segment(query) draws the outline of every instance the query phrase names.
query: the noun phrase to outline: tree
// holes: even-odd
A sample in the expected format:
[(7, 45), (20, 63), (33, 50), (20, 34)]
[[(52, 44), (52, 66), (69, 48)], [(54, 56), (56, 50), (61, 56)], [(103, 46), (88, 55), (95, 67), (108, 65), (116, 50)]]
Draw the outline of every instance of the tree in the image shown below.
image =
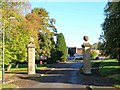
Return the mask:
[(94, 43), (91, 48), (95, 50), (98, 50), (98, 43)]
[[(30, 33), (30, 37), (33, 37), (34, 39), (34, 43), (36, 47), (36, 51), (37, 53), (35, 54), (39, 54), (38, 53), (40, 49), (39, 42), (38, 34), (40, 29), (40, 22), (39, 24), (40, 20), (40, 19), (41, 18), (36, 15), (32, 13), (28, 13), (25, 17), (26, 18), (28, 22), (27, 25), (29, 26), (29, 30), (26, 30)], [(26, 29), (27, 29), (27, 28), (26, 27)]]
[(120, 61), (120, 1), (118, 2), (108, 2), (108, 3), (104, 11), (105, 13), (106, 18), (105, 19), (104, 23), (102, 25), (103, 33), (102, 38), (104, 38), (104, 45), (106, 54), (111, 56), (113, 58), (117, 58), (119, 55), (119, 63)]
[[(24, 28), (27, 27), (26, 21), (27, 22), (22, 13), (21, 13), (26, 6), (23, 5), (26, 5), (26, 3), (18, 2), (10, 2), (6, 0), (5, 2), (2, 2), (2, 8), (0, 9), (2, 12), (2, 23), (4, 23), (5, 39), (5, 64), (10, 66), (11, 66), (11, 63), (14, 63), (27, 61), (27, 50), (26, 46), (28, 43), (28, 39), (30, 34), (26, 31), (28, 30)], [(15, 20), (11, 20), (10, 17), (15, 17)], [(19, 7), (24, 6), (25, 7), (21, 8)]]
[(67, 57), (67, 50), (66, 43), (64, 37), (62, 33), (61, 33), (57, 35), (57, 48), (56, 46), (57, 49), (58, 59), (60, 59), (60, 61), (66, 61)]
[(49, 31), (51, 30), (48, 28), (50, 28), (49, 19), (49, 15), (47, 14), (49, 14), (45, 9), (41, 8), (34, 8), (31, 13), (34, 14), (35, 17), (35, 15), (40, 18), (39, 20), (39, 24), (40, 28), (38, 29), (39, 33), (38, 31), (38, 37), (40, 48), (40, 56), (44, 56), (50, 58), (51, 56), (51, 50), (53, 47), (52, 48), (52, 43), (51, 38), (53, 37), (54, 33)]
[[(9, 26), (10, 27), (6, 28), (5, 32), (5, 64), (9, 64), (9, 66), (12, 62), (13, 63), (19, 64), (17, 63), (27, 61), (27, 50), (26, 46), (28, 43), (28, 39), (30, 34), (23, 28), (26, 26), (25, 21), (26, 21), (24, 17), (20, 16), (17, 14), (15, 14), (16, 19), (9, 22)], [(7, 62), (9, 61), (9, 63), (6, 63)], [(24, 23), (24, 27), (23, 25)], [(20, 20), (22, 21), (19, 21)], [(7, 53), (8, 52), (10, 53)], [(9, 56), (11, 57), (8, 57)]]
[[(28, 13), (25, 17), (24, 15), (24, 11), (26, 8), (27, 10), (30, 5), (28, 2), (10, 2), (6, 0), (5, 2), (2, 2), (2, 7), (0, 10), (2, 13), (2, 23), (4, 20), (5, 38), (5, 64), (11, 66), (12, 62), (14, 64), (19, 64), (17, 63), (27, 61), (27, 50), (26, 46), (29, 42), (29, 38), (32, 37), (33, 37), (35, 41), (34, 41), (36, 48), (36, 53), (49, 58), (51, 57), (52, 50), (56, 50), (53, 44), (53, 40), (52, 40), (54, 33), (50, 31), (51, 28), (49, 22), (49, 17), (48, 13), (45, 9), (41, 8), (37, 8), (33, 9), (31, 13)], [(10, 20), (10, 17), (15, 17), (15, 20)], [(0, 43), (2, 43), (1, 40)], [(1, 45), (0, 47), (2, 47)]]
[(50, 54), (51, 52), (51, 56), (52, 57), (48, 58), (47, 63), (56, 63), (56, 62), (58, 59), (57, 51), (55, 42), (53, 38), (51, 38), (52, 44), (52, 48)]

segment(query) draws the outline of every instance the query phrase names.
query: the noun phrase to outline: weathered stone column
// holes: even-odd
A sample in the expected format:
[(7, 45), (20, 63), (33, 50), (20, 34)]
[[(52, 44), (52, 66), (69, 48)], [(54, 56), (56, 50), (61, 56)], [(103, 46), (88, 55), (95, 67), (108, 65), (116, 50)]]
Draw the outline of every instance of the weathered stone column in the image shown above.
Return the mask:
[(35, 67), (35, 45), (33, 43), (34, 40), (31, 36), (30, 41), (31, 42), (27, 45), (28, 51), (28, 74), (35, 74), (36, 73), (35, 70), (36, 72)]
[(91, 45), (87, 42), (88, 40), (88, 36), (84, 36), (84, 39), (85, 41), (82, 46), (83, 48), (83, 73), (86, 74), (91, 74), (91, 58), (90, 51)]

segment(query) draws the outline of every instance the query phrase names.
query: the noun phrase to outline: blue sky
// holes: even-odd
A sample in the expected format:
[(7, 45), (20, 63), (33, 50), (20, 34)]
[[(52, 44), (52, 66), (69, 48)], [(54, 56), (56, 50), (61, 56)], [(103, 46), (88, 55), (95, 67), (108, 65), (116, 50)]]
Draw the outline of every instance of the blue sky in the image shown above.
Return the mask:
[(102, 30), (101, 25), (103, 23), (104, 19), (104, 8), (106, 4), (106, 2), (31, 2), (32, 8), (32, 9), (36, 7), (38, 8), (40, 7), (44, 8), (49, 12), (49, 16), (52, 18), (56, 19), (56, 23), (55, 25), (58, 31), (58, 33), (63, 33), (67, 46), (72, 47), (81, 47), (82, 43), (84, 42), (82, 37), (86, 35), (89, 36), (89, 42), (92, 44), (99, 41), (98, 40), (98, 39), (100, 35)]

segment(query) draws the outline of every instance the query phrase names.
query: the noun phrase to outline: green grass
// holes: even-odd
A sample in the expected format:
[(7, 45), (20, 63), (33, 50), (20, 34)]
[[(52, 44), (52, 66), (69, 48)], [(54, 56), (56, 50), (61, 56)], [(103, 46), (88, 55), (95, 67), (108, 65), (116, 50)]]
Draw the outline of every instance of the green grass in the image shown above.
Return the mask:
[(112, 78), (119, 81), (120, 81), (120, 76), (115, 77), (117, 76), (113, 77)]
[(97, 63), (101, 62), (101, 60), (91, 60), (91, 66), (92, 66)]
[[(99, 70), (100, 74), (104, 76), (109, 76), (114, 80), (118, 82), (118, 83), (114, 85), (115, 87), (120, 88), (120, 83), (119, 85), (120, 81), (120, 75), (117, 74), (120, 74), (119, 70), (120, 72), (120, 63), (119, 65), (118, 60), (114, 59), (108, 59), (110, 60), (105, 60), (100, 63)], [(116, 76), (117, 75), (119, 76)]]
[(100, 74), (104, 76), (108, 76), (116, 74), (120, 74), (119, 70), (120, 72), (120, 65), (116, 59), (111, 59), (109, 60), (105, 60), (102, 62), (101, 63), (99, 69)]
[(120, 84), (115, 84), (114, 87), (119, 88), (120, 88)]
[[(95, 64), (100, 62), (99, 69), (99, 73), (103, 76), (109, 77), (116, 81), (116, 83), (112, 86), (118, 87), (116, 88), (120, 88), (120, 75), (117, 74), (120, 74), (119, 70), (120, 72), (120, 63), (119, 65), (118, 60), (114, 59), (108, 59), (106, 60), (91, 60), (91, 65), (94, 66)], [(116, 76), (117, 75), (119, 76)]]
[(17, 86), (13, 84), (0, 84), (0, 90), (2, 88), (6, 88), (2, 90), (14, 90), (11, 88), (17, 88)]
[[(8, 71), (4, 71), (7, 72), (27, 72), (28, 65), (26, 64), (19, 64), (19, 67), (17, 68), (15, 68), (15, 65), (12, 65), (11, 69)], [(38, 64), (37, 66), (37, 70), (41, 70), (47, 68), (47, 65), (45, 64), (41, 64), (43, 65)]]
[(67, 62), (75, 62), (75, 60), (67, 60)]

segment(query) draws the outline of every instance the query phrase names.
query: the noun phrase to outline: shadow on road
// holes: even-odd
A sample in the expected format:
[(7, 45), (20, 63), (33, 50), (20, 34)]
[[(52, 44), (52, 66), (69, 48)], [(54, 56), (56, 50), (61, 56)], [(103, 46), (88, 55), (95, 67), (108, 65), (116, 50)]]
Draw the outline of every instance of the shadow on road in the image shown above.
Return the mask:
[(50, 67), (53, 68), (53, 67), (56, 68), (55, 70), (51, 71), (47, 74), (43, 75), (45, 76), (41, 76), (39, 75), (47, 71), (44, 71), (40, 70), (39, 72), (38, 70), (36, 75), (32, 75), (27, 77), (23, 77), (21, 76), (19, 77), (20, 79), (31, 80), (41, 83), (61, 83), (70, 84), (85, 85), (90, 85), (105, 86), (112, 86), (112, 85), (117, 82), (115, 82), (112, 80), (106, 77), (103, 77), (99, 75), (97, 68), (94, 67), (92, 70), (92, 75), (87, 75), (81, 74), (79, 70), (79, 66), (81, 66), (81, 64), (79, 63), (59, 63), (61, 64), (56, 64)]

